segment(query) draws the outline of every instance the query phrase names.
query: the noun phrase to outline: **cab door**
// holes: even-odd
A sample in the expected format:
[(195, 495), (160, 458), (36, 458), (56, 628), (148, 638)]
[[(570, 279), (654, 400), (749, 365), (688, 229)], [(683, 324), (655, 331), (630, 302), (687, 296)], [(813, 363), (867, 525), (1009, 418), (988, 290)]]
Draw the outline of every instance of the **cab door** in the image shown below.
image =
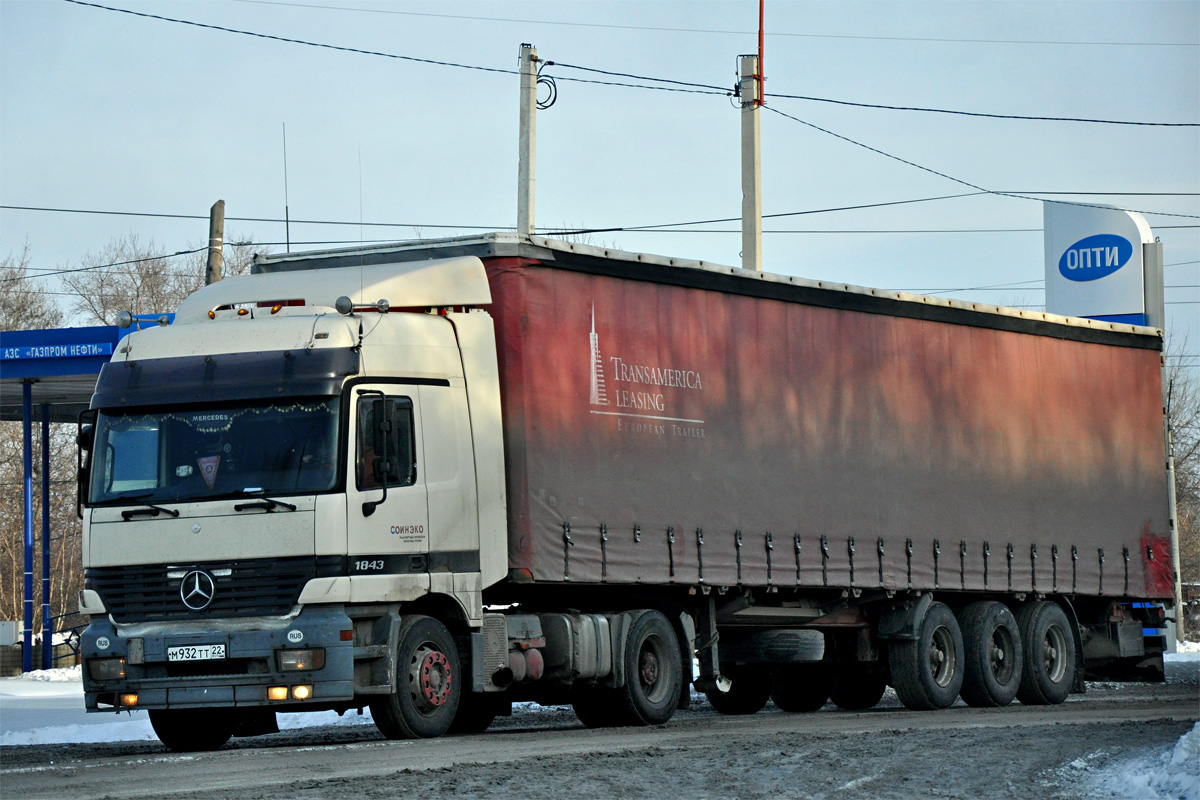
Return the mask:
[(379, 384), (356, 386), (352, 392), (347, 479), (347, 537), (349, 570), (352, 575), (414, 574), (426, 572), (429, 548), (428, 503), (423, 452), (420, 400), (416, 385)]

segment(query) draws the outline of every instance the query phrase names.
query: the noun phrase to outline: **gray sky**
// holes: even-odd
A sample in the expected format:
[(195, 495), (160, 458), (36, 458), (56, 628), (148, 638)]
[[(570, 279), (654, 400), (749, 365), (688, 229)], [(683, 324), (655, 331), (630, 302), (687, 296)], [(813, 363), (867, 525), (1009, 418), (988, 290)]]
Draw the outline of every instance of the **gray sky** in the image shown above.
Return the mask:
[[(280, 42), (61, 2), (0, 2), (0, 205), (205, 216), (216, 199), (226, 200), (227, 234), (283, 243), (282, 223), (238, 221), (237, 217), (283, 219), (285, 197), (282, 125), (287, 125), (287, 196), (291, 219), (351, 222), (341, 226), (292, 223), (292, 242), (391, 240), (464, 234), (447, 226), (511, 227), (515, 224), (518, 77)], [(1146, 215), (1163, 244), (1167, 287), (1167, 293), (1168, 325), (1190, 337), (1189, 353), (1200, 351), (1200, 198), (1168, 193), (1200, 193), (1200, 128), (1005, 120), (852, 107), (772, 96), (790, 94), (854, 102), (1020, 115), (1195, 123), (1200, 121), (1200, 2), (766, 2), (766, 64), (768, 107), (919, 165), (992, 191), (1147, 193), (1143, 196), (1053, 196), (1190, 216)], [(736, 55), (756, 50), (757, 2), (298, 2), (98, 0), (113, 7), (316, 43), (514, 71), (521, 42), (533, 42), (543, 60), (721, 87), (735, 83)], [(550, 66), (559, 91), (556, 105), (538, 114), (538, 227), (629, 227), (739, 216), (739, 115), (727, 97), (587, 84), (564, 79), (630, 80)], [(887, 207), (767, 219), (764, 252), (766, 271), (893, 289), (928, 291), (1019, 283), (1001, 291), (953, 291), (950, 296), (1007, 304), (1043, 304), (1042, 208), (1040, 202), (986, 195)], [(764, 213), (776, 214), (959, 194), (974, 190), (769, 112), (763, 118)], [(35, 270), (67, 268), (114, 237), (131, 232), (169, 252), (196, 246), (207, 236), (206, 220), (0, 210), (0, 255), (29, 245)], [(593, 244), (739, 265), (737, 223), (684, 226), (684, 231), (594, 233)], [(359, 221), (403, 224), (393, 229), (358, 225)]]

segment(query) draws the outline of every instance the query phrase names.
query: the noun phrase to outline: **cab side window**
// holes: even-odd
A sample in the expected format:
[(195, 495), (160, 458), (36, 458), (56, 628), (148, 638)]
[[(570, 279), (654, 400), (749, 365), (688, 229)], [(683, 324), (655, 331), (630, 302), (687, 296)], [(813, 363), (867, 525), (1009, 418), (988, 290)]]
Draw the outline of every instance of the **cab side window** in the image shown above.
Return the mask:
[(365, 396), (358, 399), (356, 419), (356, 485), (359, 490), (379, 488), (385, 484), (390, 487), (412, 485), (416, 479), (416, 457), (414, 443), (414, 426), (412, 401), (405, 397), (391, 397)]

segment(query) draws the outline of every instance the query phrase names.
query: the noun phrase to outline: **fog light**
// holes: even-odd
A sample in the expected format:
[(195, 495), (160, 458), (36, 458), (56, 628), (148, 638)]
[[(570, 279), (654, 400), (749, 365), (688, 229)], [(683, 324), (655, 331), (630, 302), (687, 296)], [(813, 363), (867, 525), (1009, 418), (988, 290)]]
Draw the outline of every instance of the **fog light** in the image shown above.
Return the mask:
[(280, 671), (299, 671), (318, 670), (323, 668), (325, 664), (325, 648), (311, 648), (307, 649), (277, 650), (278, 667)]
[(269, 701), (282, 701), (288, 699), (288, 689), (284, 686), (274, 686), (267, 689), (267, 696)]
[(312, 686), (306, 685), (298, 685), (293, 687), (292, 686), (291, 694), (294, 700), (306, 700), (311, 698), (312, 694)]
[(119, 695), (119, 702), (122, 707), (136, 707), (138, 703), (138, 693), (127, 693)]
[(108, 658), (106, 659), (90, 659), (88, 663), (89, 673), (94, 680), (115, 680), (125, 678), (125, 658)]

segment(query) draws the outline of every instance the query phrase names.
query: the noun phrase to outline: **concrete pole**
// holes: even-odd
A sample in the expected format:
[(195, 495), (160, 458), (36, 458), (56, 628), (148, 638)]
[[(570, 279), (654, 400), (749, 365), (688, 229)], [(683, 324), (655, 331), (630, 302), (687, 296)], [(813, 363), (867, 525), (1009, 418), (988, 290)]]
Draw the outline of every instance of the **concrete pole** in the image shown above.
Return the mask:
[(759, 71), (759, 59), (757, 55), (744, 55), (739, 57), (741, 112), (741, 146), (742, 204), (742, 267), (747, 270), (762, 271), (762, 215), (761, 192), (760, 121), (760, 107), (762, 103), (761, 78)]
[(205, 281), (206, 285), (222, 280), (223, 262), (223, 240), (224, 212), (224, 200), (218, 200), (210, 210), (210, 227)]
[[(1168, 524), (1172, 555), (1176, 617), (1175, 630), (1177, 641), (1183, 642), (1185, 633), (1185, 618), (1182, 601), (1175, 476), (1172, 434), (1169, 425), (1169, 419), (1164, 419), (1164, 431), (1167, 459), (1166, 467), (1168, 488)], [(1157, 241), (1143, 244), (1144, 309), (1146, 325), (1165, 331), (1165, 300), (1162, 243)], [(1167, 406), (1169, 386), (1167, 366), (1163, 365), (1164, 410)]]
[(529, 44), (522, 44), (520, 51), (520, 100), (517, 234), (533, 235), (535, 228), (535, 177), (537, 65), (538, 61), (536, 48)]

